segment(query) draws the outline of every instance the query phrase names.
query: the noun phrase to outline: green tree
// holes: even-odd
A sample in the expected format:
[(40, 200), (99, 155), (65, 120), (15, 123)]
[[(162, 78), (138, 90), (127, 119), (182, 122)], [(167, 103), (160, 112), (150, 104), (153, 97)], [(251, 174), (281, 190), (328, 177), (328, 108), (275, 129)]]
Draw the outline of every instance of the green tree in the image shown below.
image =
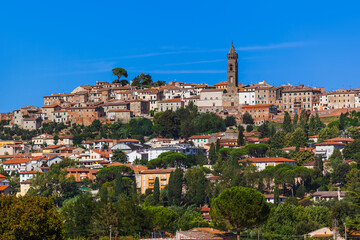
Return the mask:
[(118, 149), (116, 150), (114, 150), (113, 154), (112, 158), (111, 156), (112, 161), (117, 162), (123, 163), (127, 163), (128, 161), (126, 154), (122, 151)]
[(238, 130), (238, 134), (237, 145), (242, 146), (243, 146), (245, 142), (244, 135), (244, 128), (240, 125), (239, 124)]
[(286, 132), (283, 130), (279, 130), (281, 131), (276, 132), (274, 135), (271, 139), (270, 144), (271, 148), (280, 149), (284, 147), (285, 145), (285, 138)]
[(167, 187), (168, 191), (168, 196), (169, 204), (179, 206), (181, 202), (182, 198), (183, 181), (183, 171), (180, 167), (175, 170), (176, 171), (171, 173)]
[(326, 126), (326, 127), (320, 130), (319, 135), (319, 140), (317, 140), (321, 142), (328, 139), (334, 138), (339, 136), (339, 130), (337, 126), (331, 126), (333, 127)]
[(179, 121), (177, 118), (175, 113), (170, 110), (166, 110), (165, 112), (160, 112), (156, 114), (155, 115), (153, 120), (154, 122), (153, 130), (157, 136), (166, 137), (177, 138), (178, 136), (178, 127)]
[(208, 156), (210, 163), (211, 164), (215, 164), (216, 160), (216, 151), (214, 143), (211, 143), (209, 150)]
[(186, 194), (185, 198), (188, 203), (190, 204), (194, 204), (198, 205), (203, 204), (206, 202), (206, 191), (207, 181), (205, 177), (205, 175), (202, 169), (197, 167), (193, 167), (193, 168), (187, 170), (185, 177)]
[(293, 129), (297, 129), (298, 127), (298, 119), (299, 117), (297, 113), (295, 113), (293, 120)]
[(216, 152), (218, 152), (221, 148), (220, 141), (218, 138), (216, 141)]
[(127, 78), (128, 76), (127, 71), (123, 68), (114, 68), (113, 70), (112, 68), (113, 75), (117, 76), (117, 80), (114, 80), (113, 83), (120, 83), (120, 79), (121, 77), (125, 77)]
[(236, 124), (236, 118), (233, 116), (227, 116), (225, 119), (225, 123), (226, 127), (235, 126)]
[(250, 124), (246, 126), (246, 132), (250, 132), (253, 131), (253, 125)]
[(94, 212), (96, 204), (92, 197), (89, 193), (81, 194), (71, 199), (64, 201), (63, 207), (59, 211), (64, 218), (65, 229), (68, 237), (73, 238), (84, 236), (88, 236), (90, 233), (90, 228), (91, 218)]
[(357, 139), (352, 142), (348, 143), (344, 148), (342, 153), (344, 158), (347, 159), (351, 159), (355, 156), (354, 155), (360, 152), (360, 140), (358, 139)]
[(96, 210), (94, 214), (91, 219), (91, 228), (92, 235), (99, 237), (108, 236), (109, 231), (109, 227), (112, 226), (112, 231), (114, 235), (118, 234), (117, 228), (115, 227), (119, 225), (119, 218), (118, 214), (116, 210), (111, 202), (106, 202), (108, 203), (102, 204), (96, 209)]
[(264, 157), (265, 155), (265, 154), (269, 148), (268, 144), (260, 143), (258, 144), (247, 144), (245, 147), (245, 148), (248, 152), (248, 154), (252, 157)]
[(348, 163), (344, 162), (342, 162), (335, 168), (332, 174), (332, 182), (335, 183), (339, 184), (340, 186), (344, 186), (346, 183), (346, 177), (350, 171), (351, 169), (350, 165)]
[(146, 207), (145, 209), (148, 213), (152, 222), (153, 228), (156, 231), (163, 230), (167, 231), (171, 231), (172, 230), (171, 225), (173, 225), (178, 217), (178, 214), (171, 209), (160, 206), (152, 206), (150, 207)]
[(286, 110), (285, 113), (282, 127), (284, 131), (288, 133), (292, 132), (292, 127), (291, 118), (288, 112)]
[(306, 134), (301, 128), (297, 128), (293, 133), (293, 139), (292, 144), (297, 147), (303, 147), (305, 146), (307, 142), (307, 138)]
[(0, 197), (0, 238), (12, 240), (23, 239), (33, 240), (42, 239), (64, 239), (63, 221), (54, 204), (53, 198), (49, 197), (33, 196), (26, 196), (20, 197), (4, 195)]
[(274, 191), (274, 203), (276, 207), (280, 202), (279, 193), (279, 188), (277, 184), (275, 184)]
[(266, 122), (265, 120), (263, 124), (259, 126), (258, 130), (260, 133), (260, 138), (265, 138), (270, 137), (270, 132), (269, 125), (267, 121)]
[(311, 151), (305, 150), (303, 151), (294, 151), (289, 154), (289, 158), (296, 161), (298, 165), (304, 165), (302, 164), (307, 163), (315, 160), (315, 153)]
[(58, 143), (59, 137), (56, 133), (53, 138), (54, 140), (54, 144), (56, 145)]
[(235, 230), (237, 233), (237, 238), (240, 239), (240, 231), (246, 229), (250, 229), (260, 225), (266, 221), (270, 213), (270, 209), (263, 194), (255, 190), (250, 188), (240, 187), (233, 187), (223, 191), (220, 195), (213, 200), (211, 206), (210, 214), (215, 224), (225, 225), (228, 228)]
[(154, 186), (154, 190), (153, 194), (154, 202), (158, 204), (160, 199), (160, 187), (159, 178), (157, 177), (156, 176)]
[(250, 125), (254, 124), (254, 121), (251, 115), (247, 112), (245, 112), (243, 116), (243, 123), (246, 124), (252, 124)]

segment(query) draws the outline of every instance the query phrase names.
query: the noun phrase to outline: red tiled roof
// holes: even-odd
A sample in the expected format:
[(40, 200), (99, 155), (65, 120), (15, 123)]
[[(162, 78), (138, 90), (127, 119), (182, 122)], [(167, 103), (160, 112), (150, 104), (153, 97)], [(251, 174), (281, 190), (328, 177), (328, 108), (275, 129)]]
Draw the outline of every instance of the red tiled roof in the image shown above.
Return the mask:
[(45, 149), (43, 150), (48, 149), (54, 149), (59, 148), (64, 146), (62, 145), (50, 145), (52, 146), (48, 146), (42, 149)]
[(0, 192), (3, 191), (9, 187), (11, 186), (7, 185), (0, 185)]
[(274, 104), (258, 104), (254, 105), (244, 105), (242, 106), (243, 110), (245, 107), (245, 109), (258, 108), (267, 108), (273, 105)]
[(159, 103), (165, 103), (178, 102), (182, 102), (182, 100), (180, 99), (171, 99), (167, 100), (159, 101)]
[(189, 139), (207, 139), (211, 137), (211, 135), (196, 135), (189, 137)]
[(351, 138), (346, 138), (338, 137), (336, 138), (335, 138), (324, 140), (326, 142), (351, 142), (355, 140)]
[(334, 145), (340, 145), (345, 146), (346, 144), (338, 142), (332, 142), (328, 141), (326, 142), (314, 144), (317, 146), (321, 146)]
[(296, 162), (295, 160), (279, 157), (266, 157), (262, 158), (251, 158), (240, 160), (241, 161), (245, 161), (250, 160), (248, 161), (256, 163), (265, 162)]
[(220, 86), (227, 85), (227, 82), (220, 82), (214, 85), (215, 86)]
[(146, 169), (148, 170), (144, 170), (139, 173), (144, 174), (154, 174), (158, 173), (159, 174), (170, 173), (175, 171), (175, 169)]

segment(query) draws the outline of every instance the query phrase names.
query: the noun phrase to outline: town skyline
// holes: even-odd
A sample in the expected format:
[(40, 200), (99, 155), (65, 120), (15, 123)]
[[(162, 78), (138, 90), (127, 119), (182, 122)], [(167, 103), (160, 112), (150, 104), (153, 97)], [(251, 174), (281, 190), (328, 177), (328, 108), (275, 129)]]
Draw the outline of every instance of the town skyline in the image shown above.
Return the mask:
[[(189, 82), (215, 84), (226, 79), (226, 61), (223, 57), (232, 40), (239, 54), (239, 82), (249, 84), (265, 80), (275, 86), (288, 83), (294, 85), (325, 86), (327, 91), (339, 88), (355, 88), (359, 74), (358, 61), (359, 49), (357, 45), (360, 36), (357, 31), (360, 21), (356, 11), (357, 2), (353, 1), (347, 5), (339, 6), (328, 2), (306, 3), (299, 5), (284, 2), (272, 3), (242, 3), (234, 2), (221, 6), (209, 4), (193, 3), (191, 8), (173, 3), (151, 5), (152, 12), (146, 12), (150, 7), (147, 2), (136, 6), (132, 3), (114, 3), (101, 5), (90, 3), (85, 7), (80, 3), (64, 4), (55, 7), (51, 4), (44, 4), (40, 7), (26, 3), (19, 9), (12, 3), (5, 3), (0, 19), (5, 23), (2, 28), (0, 52), (0, 80), (8, 86), (0, 91), (0, 100), (8, 103), (1, 105), (0, 112), (7, 112), (25, 105), (41, 105), (41, 96), (51, 93), (67, 92), (78, 85), (91, 84), (97, 81), (112, 81), (111, 68), (122, 66), (129, 71), (129, 80), (142, 72), (152, 75), (155, 80)], [(112, 9), (126, 9), (119, 18)], [(16, 17), (10, 14), (15, 8), (18, 13)], [(231, 14), (228, 13), (229, 6), (235, 11)], [(120, 31), (113, 31), (120, 25)]]

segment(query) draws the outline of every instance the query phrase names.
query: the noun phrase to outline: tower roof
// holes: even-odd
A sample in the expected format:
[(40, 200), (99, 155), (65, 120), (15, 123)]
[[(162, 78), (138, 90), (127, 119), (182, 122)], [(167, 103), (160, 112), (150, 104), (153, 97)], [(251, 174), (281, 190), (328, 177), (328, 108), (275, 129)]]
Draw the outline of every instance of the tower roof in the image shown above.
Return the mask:
[(231, 54), (236, 53), (233, 43), (232, 41), (231, 47), (229, 53)]

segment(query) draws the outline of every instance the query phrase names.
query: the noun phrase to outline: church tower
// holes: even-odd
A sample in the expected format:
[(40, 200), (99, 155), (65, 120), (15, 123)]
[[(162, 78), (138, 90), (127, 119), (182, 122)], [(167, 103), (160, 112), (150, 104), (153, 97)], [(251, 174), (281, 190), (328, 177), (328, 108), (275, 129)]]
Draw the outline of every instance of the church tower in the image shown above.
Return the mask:
[(227, 87), (226, 91), (223, 95), (223, 108), (229, 112), (238, 111), (239, 105), (238, 81), (238, 65), (237, 61), (238, 55), (235, 50), (233, 43), (232, 44), (229, 52), (227, 55), (228, 62), (227, 65)]
[(237, 64), (238, 55), (235, 50), (233, 43), (232, 44), (229, 52), (227, 55), (228, 62), (227, 65), (227, 87), (237, 87), (238, 85), (238, 62)]

